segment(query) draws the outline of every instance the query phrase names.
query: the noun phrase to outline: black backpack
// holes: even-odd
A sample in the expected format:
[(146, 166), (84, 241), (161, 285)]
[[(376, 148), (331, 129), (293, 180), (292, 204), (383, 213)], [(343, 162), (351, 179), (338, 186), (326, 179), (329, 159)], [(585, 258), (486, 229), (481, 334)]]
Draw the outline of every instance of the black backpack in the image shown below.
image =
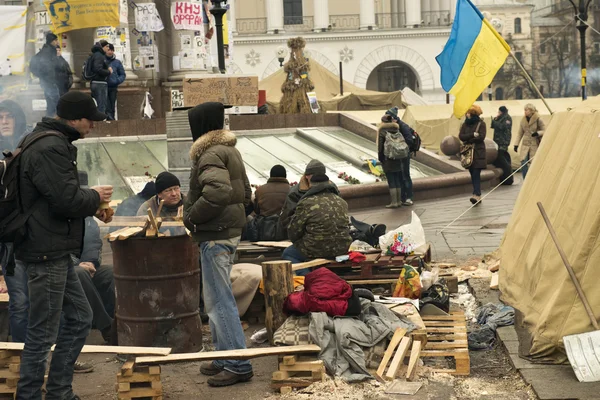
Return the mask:
[(27, 148), (37, 141), (45, 137), (52, 136), (60, 136), (64, 137), (64, 135), (55, 131), (44, 131), (30, 134), (23, 138), (15, 150), (11, 151), (7, 150), (3, 151), (4, 159), (0, 161), (0, 243), (7, 243), (18, 242), (24, 235), (24, 227), (27, 220), (32, 214), (37, 207), (34, 205), (25, 211), (21, 201), (19, 185), (21, 156)]
[(30, 61), (29, 67), (30, 73), (39, 78), (42, 72), (42, 62), (43, 62), (42, 58), (41, 51), (34, 55)]
[(92, 64), (91, 60), (93, 56), (94, 55), (90, 55), (87, 60), (83, 63), (81, 77), (84, 81), (91, 81), (97, 75), (92, 73), (91, 68), (91, 64)]
[(421, 139), (417, 132), (415, 131), (411, 128), (412, 136), (413, 140), (411, 146), (409, 146), (410, 152), (416, 155), (416, 153), (420, 150), (421, 146)]

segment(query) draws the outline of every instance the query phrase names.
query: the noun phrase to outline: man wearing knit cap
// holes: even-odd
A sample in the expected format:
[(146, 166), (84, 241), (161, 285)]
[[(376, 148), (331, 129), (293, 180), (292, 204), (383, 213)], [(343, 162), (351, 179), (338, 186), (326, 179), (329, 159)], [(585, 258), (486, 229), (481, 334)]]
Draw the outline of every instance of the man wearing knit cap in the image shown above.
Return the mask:
[[(300, 263), (312, 259), (320, 258), (333, 259), (337, 256), (347, 254), (352, 239), (349, 232), (348, 219), (348, 204), (340, 197), (338, 189), (329, 179), (325, 173), (315, 173), (311, 178), (308, 191), (304, 194), (298, 203), (294, 214), (288, 228), (289, 238), (294, 244), (283, 251), (282, 258), (293, 263)], [(297, 271), (297, 275), (307, 275), (309, 269)]]
[(30, 64), (30, 72), (34, 75), (39, 78), (41, 88), (43, 89), (46, 102), (46, 117), (54, 117), (56, 114), (56, 110), (60, 95), (59, 89), (57, 85), (57, 74), (60, 68), (59, 60), (57, 54), (58, 38), (53, 32), (47, 32), (45, 43), (39, 53), (35, 55)]
[(512, 117), (509, 115), (508, 110), (505, 106), (501, 106), (499, 109), (498, 115), (492, 119), (491, 128), (494, 129), (493, 141), (498, 145), (498, 155), (494, 165), (503, 170), (503, 174), (501, 178), (505, 185), (512, 185), (514, 181), (513, 177), (508, 178), (512, 173), (511, 157), (508, 151), (512, 137)]
[(255, 193), (254, 208), (255, 213), (260, 216), (267, 217), (275, 215), (279, 215), (285, 203), (290, 187), (288, 182), (286, 169), (280, 165), (274, 165), (270, 172), (270, 177), (265, 185), (263, 185), (257, 188)]
[(294, 186), (289, 190), (285, 204), (281, 214), (280, 222), (284, 231), (286, 231), (293, 216), (298, 202), (309, 189), (310, 185), (310, 181), (313, 175), (326, 175), (326, 167), (321, 161), (314, 159), (308, 163), (303, 176), (301, 178), (300, 182)]
[[(38, 139), (22, 152), (19, 168), (19, 184), (21, 201), (25, 210), (33, 210), (25, 225), (25, 237), (15, 245), (15, 258), (24, 263), (29, 279), (28, 283), (30, 308), (28, 329), (20, 366), (20, 377), (17, 390), (17, 399), (42, 399), (41, 391), (51, 346), (56, 343), (48, 375), (46, 398), (75, 400), (80, 398), (73, 393), (72, 384), (74, 364), (85, 342), (92, 324), (92, 312), (76, 273), (71, 256), (80, 257), (83, 243), (85, 217), (94, 216), (104, 222), (110, 222), (111, 216), (100, 204), (110, 202), (113, 190), (111, 186), (80, 188), (77, 169), (77, 148), (71, 143), (87, 136), (94, 126), (94, 121), (102, 121), (107, 117), (98, 111), (93, 100), (89, 95), (79, 92), (69, 92), (59, 99), (56, 119), (44, 118), (26, 138), (25, 143)], [(58, 335), (62, 315), (64, 322)]]
[[(183, 205), (185, 198), (182, 194), (180, 188), (180, 182), (178, 178), (171, 173), (165, 171), (159, 174), (155, 181), (156, 195), (152, 197), (140, 206), (137, 212), (138, 216), (148, 216), (148, 208), (150, 208), (155, 217), (169, 218), (182, 217), (183, 213)], [(172, 227), (170, 228), (161, 228), (160, 232), (173, 236), (177, 236), (186, 234), (184, 227)], [(159, 216), (158, 211), (161, 201), (163, 201), (163, 205)]]

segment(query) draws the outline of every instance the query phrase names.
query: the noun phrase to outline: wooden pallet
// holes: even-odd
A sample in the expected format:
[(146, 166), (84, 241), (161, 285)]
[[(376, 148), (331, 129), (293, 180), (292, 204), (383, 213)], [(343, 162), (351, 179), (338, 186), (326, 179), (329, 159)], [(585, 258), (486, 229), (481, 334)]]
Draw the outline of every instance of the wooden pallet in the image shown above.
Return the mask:
[(279, 362), (279, 370), (273, 373), (271, 388), (278, 390), (283, 394), (289, 393), (295, 388), (305, 388), (316, 382), (324, 380), (326, 374), (323, 361), (308, 357), (292, 356), (282, 356)]
[(448, 374), (466, 376), (470, 374), (470, 360), (467, 337), (467, 327), (464, 312), (453, 312), (448, 316), (423, 316), (422, 318), (426, 326), (427, 338), (427, 342), (420, 354), (422, 358), (432, 357), (433, 358), (440, 358), (450, 357), (454, 358), (455, 368), (441, 369), (434, 369), (435, 372), (448, 373)]
[(143, 399), (162, 400), (162, 384), (160, 378), (161, 366), (137, 366), (134, 361), (127, 361), (122, 367), (120, 371), (117, 375), (117, 382), (116, 387), (118, 400)]
[(20, 374), (21, 351), (0, 350), (0, 398), (15, 398)]

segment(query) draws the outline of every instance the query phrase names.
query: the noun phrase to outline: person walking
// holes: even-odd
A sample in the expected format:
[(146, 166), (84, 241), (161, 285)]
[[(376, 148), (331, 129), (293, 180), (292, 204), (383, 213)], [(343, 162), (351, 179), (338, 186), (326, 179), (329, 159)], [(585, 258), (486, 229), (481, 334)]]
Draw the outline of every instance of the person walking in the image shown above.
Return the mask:
[(56, 49), (58, 61), (57, 76), (57, 84), (59, 91), (60, 97), (69, 91), (73, 84), (73, 74), (69, 64), (62, 56), (62, 51), (60, 46), (57, 46)]
[[(203, 297), (209, 320), (215, 350), (220, 351), (246, 348), (246, 343), (230, 281), (234, 256), (246, 222), (245, 207), (250, 201), (252, 193), (241, 154), (236, 148), (237, 139), (234, 133), (224, 129), (224, 105), (215, 101), (198, 105), (189, 111), (189, 121), (194, 142), (190, 151), (192, 166), (189, 192), (184, 204), (184, 224), (191, 232), (193, 240), (198, 243), (201, 254)], [(248, 381), (253, 377), (252, 365), (246, 360), (217, 360), (202, 364), (199, 372), (210, 377), (207, 381), (209, 385), (220, 387)]]
[(525, 115), (521, 121), (514, 147), (514, 151), (519, 154), (522, 168), (523, 181), (526, 177), (530, 166), (530, 160), (535, 156), (545, 129), (545, 124), (541, 119), (535, 106), (531, 103), (526, 105), (524, 109)]
[(44, 92), (44, 96), (46, 101), (46, 117), (53, 118), (56, 114), (56, 109), (60, 94), (59, 88), (57, 84), (57, 74), (59, 67), (59, 61), (57, 55), (58, 37), (52, 32), (46, 33), (46, 41), (40, 52), (33, 57), (30, 66), (30, 72), (40, 80), (40, 85)]
[(108, 87), (107, 78), (113, 73), (113, 69), (108, 64), (106, 58), (106, 53), (109, 49), (109, 42), (102, 40), (93, 46), (91, 50), (92, 54), (88, 60), (89, 65), (88, 66), (91, 79), (90, 87), (92, 96), (97, 103), (98, 111), (101, 113), (105, 113), (107, 108), (108, 98)]
[[(410, 169), (410, 164), (411, 156), (409, 151), (408, 157), (402, 159), (401, 162), (402, 167), (401, 172), (402, 179), (401, 181), (399, 205), (409, 206), (413, 206), (413, 186)], [(413, 130), (410, 126), (400, 119), (398, 112), (399, 112), (398, 107), (392, 107), (384, 114), (391, 116), (393, 122), (398, 124), (400, 133), (401, 133), (410, 149), (412, 148), (414, 143)]]
[[(103, 120), (107, 117), (98, 111), (93, 99), (89, 95), (79, 92), (70, 92), (61, 97), (57, 106), (57, 117), (43, 119), (25, 141), (46, 133), (52, 133), (36, 141), (21, 154), (19, 177), (20, 196), (24, 209), (34, 209), (25, 226), (25, 236), (15, 247), (15, 259), (24, 263), (28, 278), (30, 312), (25, 345), (21, 356), (20, 375), (16, 398), (20, 400), (29, 399), (41, 400), (47, 361), (52, 345), (57, 343), (52, 358), (46, 386), (46, 398), (77, 400), (72, 388), (74, 364), (84, 344), (92, 324), (92, 312), (75, 271), (71, 255), (80, 257), (83, 244), (85, 217), (95, 216), (104, 222), (109, 222), (111, 218), (106, 210), (100, 210), (101, 202), (109, 202), (112, 195), (112, 186), (101, 186), (84, 189), (80, 188), (77, 169), (77, 148), (71, 143), (87, 136), (93, 128), (94, 122)], [(58, 337), (61, 314), (65, 320)]]
[(473, 188), (473, 194), (470, 199), (472, 204), (479, 204), (481, 201), (481, 171), (487, 167), (486, 147), (484, 142), (486, 135), (486, 124), (480, 117), (482, 111), (479, 106), (474, 105), (467, 111), (465, 121), (460, 129), (459, 138), (465, 145), (473, 145), (473, 158), (469, 170), (471, 177)]
[(126, 73), (121, 61), (116, 58), (114, 51), (114, 44), (108, 44), (108, 49), (106, 52), (107, 65), (112, 71), (108, 78), (107, 87), (108, 85), (108, 94), (107, 110), (108, 120), (115, 120), (118, 87), (126, 80)]
[(387, 180), (391, 199), (391, 203), (386, 206), (386, 208), (399, 208), (405, 201), (407, 205), (412, 205), (412, 194), (408, 191), (412, 190), (405, 181), (404, 168), (411, 168), (406, 161), (410, 156), (409, 144), (407, 140), (411, 140), (409, 131), (407, 131), (408, 135), (403, 134), (400, 127), (392, 115), (386, 113), (382, 118), (382, 122), (378, 128), (378, 158), (383, 167)]
[(512, 162), (511, 157), (508, 151), (512, 136), (512, 117), (509, 115), (508, 110), (505, 106), (501, 106), (496, 117), (492, 118), (491, 127), (494, 131), (493, 141), (498, 145), (498, 154), (497, 158), (494, 162), (495, 166), (503, 170), (503, 174), (500, 181), (504, 181), (503, 185), (511, 185), (515, 182), (512, 176)]

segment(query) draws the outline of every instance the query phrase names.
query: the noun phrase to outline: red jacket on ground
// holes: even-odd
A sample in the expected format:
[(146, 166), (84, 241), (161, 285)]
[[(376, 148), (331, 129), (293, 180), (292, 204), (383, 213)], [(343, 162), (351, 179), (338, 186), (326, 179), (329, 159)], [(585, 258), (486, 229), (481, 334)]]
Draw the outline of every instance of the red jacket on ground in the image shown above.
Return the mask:
[(349, 284), (327, 268), (320, 268), (308, 274), (305, 278), (305, 287), (304, 291), (292, 293), (286, 299), (284, 305), (284, 312), (289, 315), (292, 314), (307, 314), (310, 312), (325, 312), (330, 316), (345, 316), (348, 306), (348, 300), (352, 295), (352, 289)]

